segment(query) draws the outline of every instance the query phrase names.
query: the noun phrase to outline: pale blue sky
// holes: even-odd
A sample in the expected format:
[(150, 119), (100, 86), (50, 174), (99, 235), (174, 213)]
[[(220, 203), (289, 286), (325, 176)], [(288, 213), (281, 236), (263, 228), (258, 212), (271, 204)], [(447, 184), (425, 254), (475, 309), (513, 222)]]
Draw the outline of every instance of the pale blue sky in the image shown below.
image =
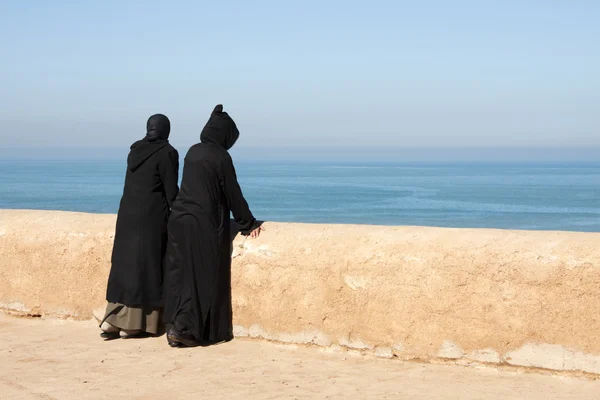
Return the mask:
[(183, 149), (195, 142), (214, 104), (222, 102), (241, 128), (240, 147), (323, 146), (381, 147), (546, 146), (600, 146), (600, 1), (475, 0), (435, 1), (232, 1), (224, 2), (182, 1), (4, 1), (0, 3), (1, 94), (2, 147), (35, 145), (124, 147), (144, 134), (147, 116), (160, 111), (172, 120), (172, 142)]

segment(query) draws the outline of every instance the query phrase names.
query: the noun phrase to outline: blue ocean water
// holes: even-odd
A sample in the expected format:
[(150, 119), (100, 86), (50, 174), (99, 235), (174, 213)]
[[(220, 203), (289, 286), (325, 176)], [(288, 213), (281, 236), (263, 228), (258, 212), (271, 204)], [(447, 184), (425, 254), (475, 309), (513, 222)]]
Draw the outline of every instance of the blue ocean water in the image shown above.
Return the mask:
[[(320, 164), (246, 163), (236, 165), (240, 183), (253, 212), (257, 218), (272, 221), (327, 223), (503, 228), (512, 229), (589, 231), (600, 232), (600, 165), (514, 165), (450, 164), (446, 165), (424, 164)], [(0, 208), (39, 209), (108, 213), (117, 212), (124, 179), (125, 166), (122, 162), (104, 161), (0, 161)]]

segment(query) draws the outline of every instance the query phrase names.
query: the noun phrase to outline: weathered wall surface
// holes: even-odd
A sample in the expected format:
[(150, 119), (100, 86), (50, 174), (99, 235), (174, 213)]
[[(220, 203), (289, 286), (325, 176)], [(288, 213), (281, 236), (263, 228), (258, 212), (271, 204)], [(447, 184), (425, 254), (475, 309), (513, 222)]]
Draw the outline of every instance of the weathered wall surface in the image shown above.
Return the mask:
[[(257, 240), (238, 238), (234, 244), (233, 281), (234, 322), (236, 334), (282, 341), (359, 349), (387, 357), (429, 360), (440, 358), (566, 370), (578, 370), (600, 374), (600, 234), (395, 227), (287, 224), (268, 223), (266, 232)], [(23, 312), (90, 318), (92, 310), (103, 306), (106, 280), (109, 271), (115, 216), (57, 212), (0, 210), (0, 307)]]

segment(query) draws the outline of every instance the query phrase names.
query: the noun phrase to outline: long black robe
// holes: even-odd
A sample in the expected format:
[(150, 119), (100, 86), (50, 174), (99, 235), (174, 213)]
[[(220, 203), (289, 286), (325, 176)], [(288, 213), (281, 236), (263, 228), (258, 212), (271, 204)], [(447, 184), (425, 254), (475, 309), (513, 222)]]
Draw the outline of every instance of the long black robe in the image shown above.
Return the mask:
[(191, 147), (185, 158), (181, 190), (173, 206), (168, 227), (168, 245), (165, 270), (165, 299), (164, 322), (173, 325), (181, 333), (193, 336), (198, 342), (218, 342), (232, 339), (231, 262), (230, 211), (243, 235), (247, 234), (260, 225), (253, 216), (239, 186), (231, 157), (227, 151), (237, 140), (239, 133), (232, 119), (217, 105), (201, 135), (202, 142)]
[(133, 144), (127, 160), (128, 165), (125, 179), (125, 183), (117, 218), (116, 230), (112, 255), (112, 263), (107, 288), (106, 301), (122, 304), (129, 307), (158, 308), (163, 307), (163, 262), (166, 249), (167, 227), (170, 208), (178, 193), (178, 169), (179, 159), (177, 151), (166, 141), (170, 129), (167, 118), (166, 123), (158, 116), (153, 116), (148, 122), (148, 134), (146, 138)]

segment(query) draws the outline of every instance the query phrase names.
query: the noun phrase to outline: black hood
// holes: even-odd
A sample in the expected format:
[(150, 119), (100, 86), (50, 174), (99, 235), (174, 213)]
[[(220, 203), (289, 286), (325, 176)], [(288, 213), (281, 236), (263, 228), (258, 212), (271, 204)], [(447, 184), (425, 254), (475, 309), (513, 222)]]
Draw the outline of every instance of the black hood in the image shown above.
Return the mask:
[(170, 132), (170, 121), (165, 115), (161, 114), (155, 114), (150, 117), (147, 122), (146, 135), (147, 140), (151, 142), (158, 141), (164, 141), (168, 140)]
[(200, 137), (201, 143), (211, 143), (216, 144), (228, 150), (233, 146), (239, 137), (239, 132), (233, 119), (225, 112), (223, 112), (223, 105), (217, 105), (214, 109), (208, 121), (202, 131)]
[(161, 149), (169, 145), (168, 139), (170, 132), (170, 121), (165, 115), (159, 114), (155, 114), (150, 117), (147, 122), (147, 133), (145, 138), (134, 143), (131, 148), (127, 161), (129, 170), (134, 171), (138, 168), (155, 153)]
[(145, 138), (134, 143), (131, 147), (131, 149), (127, 159), (128, 169), (133, 172), (137, 169), (155, 153), (165, 147), (169, 145), (168, 141), (152, 142)]

